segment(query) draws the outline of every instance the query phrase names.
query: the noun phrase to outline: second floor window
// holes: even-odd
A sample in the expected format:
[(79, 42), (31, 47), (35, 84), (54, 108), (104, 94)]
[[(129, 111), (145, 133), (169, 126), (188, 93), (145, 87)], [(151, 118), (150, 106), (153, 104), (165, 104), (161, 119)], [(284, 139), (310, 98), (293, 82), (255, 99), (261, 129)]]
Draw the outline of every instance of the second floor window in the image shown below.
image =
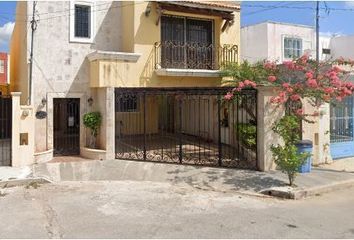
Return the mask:
[(73, 1), (70, 1), (70, 8), (73, 14), (70, 14), (70, 23), (69, 28), (70, 30), (69, 41), (75, 43), (93, 43), (95, 34), (95, 2), (91, 0), (77, 0)]
[(284, 39), (284, 58), (287, 59), (299, 58), (302, 54), (303, 50), (302, 43), (302, 39), (298, 38), (294, 38), (286, 37)]
[(91, 32), (90, 34), (91, 16), (91, 8), (90, 6), (80, 5), (75, 5), (75, 27), (74, 25), (75, 31), (75, 37), (88, 38), (90, 38)]
[(197, 19), (185, 17), (169, 16), (165, 15), (161, 19), (161, 64), (163, 68), (178, 68), (201, 69), (212, 69), (213, 67), (214, 50), (213, 39), (213, 21), (205, 19)]
[(5, 64), (4, 60), (0, 60), (0, 72), (1, 74), (5, 73)]

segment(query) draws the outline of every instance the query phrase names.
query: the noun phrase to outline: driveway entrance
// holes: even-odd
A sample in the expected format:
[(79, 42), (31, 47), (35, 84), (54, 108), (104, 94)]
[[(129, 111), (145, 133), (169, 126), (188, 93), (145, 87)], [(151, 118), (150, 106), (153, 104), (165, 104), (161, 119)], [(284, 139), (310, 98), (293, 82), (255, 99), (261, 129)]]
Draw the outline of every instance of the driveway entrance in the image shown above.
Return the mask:
[(223, 96), (232, 89), (228, 88), (116, 88), (115, 99), (116, 159), (129, 159), (210, 166), (217, 166), (239, 168), (256, 169), (257, 157), (256, 151), (257, 141), (256, 137), (257, 111), (256, 90), (251, 89), (242, 91), (233, 102), (224, 101)]

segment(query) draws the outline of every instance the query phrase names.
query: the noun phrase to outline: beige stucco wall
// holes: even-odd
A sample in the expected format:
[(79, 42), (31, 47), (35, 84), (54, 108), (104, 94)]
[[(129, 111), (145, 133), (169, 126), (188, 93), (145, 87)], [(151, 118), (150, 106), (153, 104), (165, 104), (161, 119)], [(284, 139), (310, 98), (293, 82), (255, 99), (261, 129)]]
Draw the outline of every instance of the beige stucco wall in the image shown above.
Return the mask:
[[(34, 162), (34, 117), (34, 110), (32, 106), (26, 106), (20, 105), (20, 99), (21, 93), (13, 92), (12, 95), (12, 166), (17, 167), (21, 167), (33, 164)], [(27, 136), (21, 140), (21, 134), (25, 135)]]
[(14, 28), (10, 43), (10, 55), (12, 56), (10, 59), (10, 67), (11, 91), (16, 92), (21, 92), (21, 104), (26, 104), (28, 97), (28, 80), (27, 76), (28, 72), (28, 64), (27, 57), (28, 59), (27, 44), (27, 30), (29, 26), (27, 22), (28, 18), (26, 17), (27, 9), (27, 2), (17, 2), (16, 11), (15, 27)]
[[(155, 56), (154, 47), (155, 42), (160, 42), (161, 28), (161, 23), (158, 19), (158, 14), (156, 8), (156, 3), (142, 2), (124, 2), (122, 17), (123, 26), (122, 27), (123, 36), (122, 41), (122, 52), (132, 52), (142, 54), (136, 63), (117, 60), (100, 60), (91, 62), (91, 82), (94, 87), (108, 86), (117, 87), (160, 87), (183, 86), (191, 86), (195, 87), (202, 86), (215, 86), (221, 84), (221, 78), (175, 77), (157, 76), (155, 72), (154, 59)], [(223, 32), (221, 31), (224, 21), (219, 17), (166, 11), (163, 13), (168, 15), (189, 16), (214, 20), (214, 41), (216, 46), (227, 44), (240, 46), (240, 12), (234, 12), (235, 17), (234, 24), (229, 27)], [(151, 11), (149, 16), (145, 16), (145, 10), (150, 3)]]
[(331, 163), (332, 159), (330, 151), (330, 108), (329, 104), (323, 104), (320, 108), (316, 108), (310, 104), (310, 103), (307, 99), (303, 99), (303, 106), (305, 113), (311, 115), (315, 112), (319, 112), (319, 116), (311, 117), (307, 118), (314, 123), (304, 121), (302, 122), (303, 138), (305, 140), (310, 140), (313, 142), (312, 163), (316, 165), (327, 163)]

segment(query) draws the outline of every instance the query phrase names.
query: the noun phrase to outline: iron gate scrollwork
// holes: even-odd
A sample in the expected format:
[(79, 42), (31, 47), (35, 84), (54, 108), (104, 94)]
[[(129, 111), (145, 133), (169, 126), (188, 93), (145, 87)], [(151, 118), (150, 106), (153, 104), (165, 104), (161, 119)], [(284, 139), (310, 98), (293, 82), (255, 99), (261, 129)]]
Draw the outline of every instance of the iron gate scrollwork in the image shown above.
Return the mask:
[(244, 90), (231, 102), (224, 101), (223, 97), (230, 88), (218, 88), (117, 88), (115, 94), (115, 121), (116, 127), (115, 138), (117, 159), (127, 159), (186, 164), (256, 169), (257, 123), (256, 99), (257, 93), (254, 89)]
[(12, 100), (10, 96), (6, 96), (0, 95), (0, 166), (11, 166), (12, 149)]

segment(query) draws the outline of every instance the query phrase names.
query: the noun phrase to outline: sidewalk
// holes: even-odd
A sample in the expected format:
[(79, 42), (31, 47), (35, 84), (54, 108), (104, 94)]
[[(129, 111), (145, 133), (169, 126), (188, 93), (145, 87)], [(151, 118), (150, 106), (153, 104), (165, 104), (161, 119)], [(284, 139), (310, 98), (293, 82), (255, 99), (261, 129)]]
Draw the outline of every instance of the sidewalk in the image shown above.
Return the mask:
[(234, 191), (241, 193), (260, 196), (264, 196), (263, 194), (273, 195), (288, 198), (298, 199), (323, 193), (327, 191), (331, 191), (345, 187), (354, 186), (354, 174), (332, 170), (316, 168), (309, 174), (299, 174), (296, 180), (297, 187), (291, 188), (287, 186), (287, 176), (278, 171), (269, 172), (267, 173), (248, 170), (202, 167), (136, 161), (114, 160), (99, 161), (94, 160), (73, 162), (60, 162), (34, 165), (34, 175), (37, 177), (43, 177), (53, 181), (118, 181), (123, 180), (140, 181), (167, 182), (178, 185), (188, 185), (198, 189), (206, 190), (227, 192)]
[(340, 160), (332, 160), (334, 161), (330, 164), (321, 165), (320, 167), (326, 169), (328, 169), (340, 171), (350, 172), (354, 173), (354, 158), (350, 157), (352, 158), (338, 159)]
[(31, 167), (18, 168), (14, 167), (0, 167), (0, 181), (5, 181), (19, 179), (25, 179), (31, 177), (32, 177), (32, 172)]

